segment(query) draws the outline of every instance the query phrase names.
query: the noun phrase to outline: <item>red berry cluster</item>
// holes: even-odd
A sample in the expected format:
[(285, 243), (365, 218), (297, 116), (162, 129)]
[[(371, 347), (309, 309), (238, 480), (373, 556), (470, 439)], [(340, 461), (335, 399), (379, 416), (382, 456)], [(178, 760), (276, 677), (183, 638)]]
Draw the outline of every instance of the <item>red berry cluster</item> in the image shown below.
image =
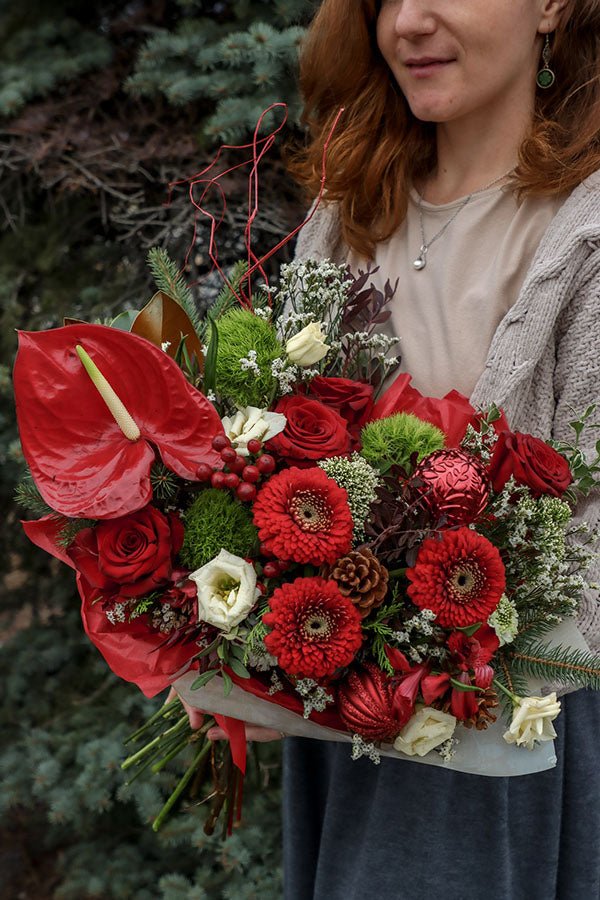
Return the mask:
[(210, 481), (212, 488), (233, 490), (241, 502), (251, 502), (257, 497), (257, 484), (263, 476), (269, 475), (274, 471), (276, 464), (274, 457), (269, 454), (261, 453), (262, 443), (257, 440), (250, 440), (247, 445), (249, 453), (256, 458), (254, 462), (248, 462), (248, 458), (237, 453), (227, 435), (221, 434), (215, 437), (212, 442), (213, 449), (219, 453), (225, 465), (224, 470), (215, 470), (209, 465), (205, 463), (200, 465), (197, 470), (197, 478), (201, 481)]

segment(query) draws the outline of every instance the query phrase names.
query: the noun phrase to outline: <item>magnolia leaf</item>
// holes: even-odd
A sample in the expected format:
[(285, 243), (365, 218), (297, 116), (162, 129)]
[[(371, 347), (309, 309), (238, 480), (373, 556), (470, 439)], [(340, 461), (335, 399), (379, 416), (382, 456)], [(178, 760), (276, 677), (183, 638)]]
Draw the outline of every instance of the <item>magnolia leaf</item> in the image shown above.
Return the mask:
[(190, 355), (195, 355), (200, 372), (203, 368), (204, 358), (202, 351), (202, 346), (189, 317), (180, 304), (174, 299), (163, 291), (158, 291), (136, 316), (130, 329), (132, 333), (148, 340), (155, 345), (164, 349), (169, 356), (174, 359), (183, 338), (185, 338), (185, 346)]
[(110, 323), (110, 327), (120, 329), (129, 332), (136, 318), (139, 314), (137, 310), (127, 310), (116, 316)]
[(70, 317), (64, 317), (63, 322), (64, 326), (83, 324), (88, 324), (86, 321), (78, 318)]

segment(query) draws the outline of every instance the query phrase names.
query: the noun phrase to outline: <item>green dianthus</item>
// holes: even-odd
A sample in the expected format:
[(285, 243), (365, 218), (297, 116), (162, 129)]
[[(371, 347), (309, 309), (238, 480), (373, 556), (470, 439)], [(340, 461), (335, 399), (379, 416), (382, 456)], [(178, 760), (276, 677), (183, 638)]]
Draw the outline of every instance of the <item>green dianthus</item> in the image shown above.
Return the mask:
[(275, 329), (272, 324), (248, 310), (236, 308), (229, 311), (217, 320), (218, 342), (216, 365), (216, 389), (218, 394), (232, 401), (239, 407), (250, 405), (263, 408), (271, 402), (278, 383), (272, 372), (272, 363), (284, 354), (283, 348), (277, 337)]
[(411, 469), (410, 458), (416, 452), (419, 460), (444, 446), (445, 438), (441, 430), (409, 413), (398, 413), (389, 417), (369, 423), (362, 429), (361, 435), (362, 447), (360, 454), (383, 473), (387, 472), (392, 465), (399, 465), (409, 473)]
[(180, 555), (183, 562), (190, 570), (194, 571), (214, 559), (223, 548), (233, 554), (243, 558), (250, 556), (257, 549), (258, 539), (257, 530), (252, 521), (249, 510), (227, 492), (211, 488), (201, 492), (184, 515), (185, 537)]

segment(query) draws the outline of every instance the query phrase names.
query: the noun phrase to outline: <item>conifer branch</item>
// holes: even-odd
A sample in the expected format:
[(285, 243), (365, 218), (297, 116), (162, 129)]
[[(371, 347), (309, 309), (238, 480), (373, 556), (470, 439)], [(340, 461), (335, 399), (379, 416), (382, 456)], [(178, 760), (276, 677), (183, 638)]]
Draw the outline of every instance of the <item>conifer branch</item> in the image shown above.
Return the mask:
[(201, 330), (201, 322), (190, 290), (179, 270), (164, 248), (154, 247), (148, 251), (147, 260), (158, 289), (169, 295), (179, 303), (185, 311), (193, 324), (196, 333), (200, 336)]
[(594, 654), (587, 651), (575, 650), (561, 645), (556, 647), (546, 644), (535, 643), (531, 645), (527, 650), (509, 651), (509, 659), (512, 666), (529, 676), (547, 681), (558, 681), (562, 683), (599, 690), (600, 686), (600, 656)]

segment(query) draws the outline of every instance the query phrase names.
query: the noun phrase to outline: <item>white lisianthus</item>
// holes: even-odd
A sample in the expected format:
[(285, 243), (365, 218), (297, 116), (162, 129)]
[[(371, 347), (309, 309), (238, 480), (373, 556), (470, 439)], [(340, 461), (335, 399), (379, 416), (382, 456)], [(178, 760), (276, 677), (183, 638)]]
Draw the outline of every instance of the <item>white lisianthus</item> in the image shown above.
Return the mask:
[(246, 617), (254, 605), (259, 595), (256, 585), (257, 577), (254, 567), (243, 559), (230, 553), (222, 548), (219, 555), (208, 563), (188, 576), (196, 583), (198, 596), (198, 618), (224, 631), (232, 629)]
[(411, 756), (417, 755), (422, 757), (452, 737), (457, 723), (456, 717), (437, 709), (425, 706), (417, 708), (416, 712), (400, 732), (394, 743), (394, 748), (399, 751)]
[(313, 322), (307, 325), (300, 331), (286, 342), (286, 353), (290, 362), (303, 367), (311, 366), (323, 359), (327, 354), (330, 348), (325, 342), (325, 335), (322, 330), (322, 324)]
[(513, 743), (519, 746), (525, 746), (529, 750), (533, 750), (536, 742), (552, 740), (557, 736), (552, 723), (560, 713), (561, 703), (557, 699), (556, 692), (552, 693), (545, 697), (532, 697), (520, 698), (513, 714), (513, 718), (509, 729), (503, 736), (506, 743)]
[(254, 439), (264, 442), (283, 431), (287, 421), (284, 414), (269, 412), (250, 405), (238, 410), (234, 416), (226, 416), (222, 418), (222, 423), (225, 433), (238, 453), (243, 456), (248, 456), (247, 444), (250, 440)]

